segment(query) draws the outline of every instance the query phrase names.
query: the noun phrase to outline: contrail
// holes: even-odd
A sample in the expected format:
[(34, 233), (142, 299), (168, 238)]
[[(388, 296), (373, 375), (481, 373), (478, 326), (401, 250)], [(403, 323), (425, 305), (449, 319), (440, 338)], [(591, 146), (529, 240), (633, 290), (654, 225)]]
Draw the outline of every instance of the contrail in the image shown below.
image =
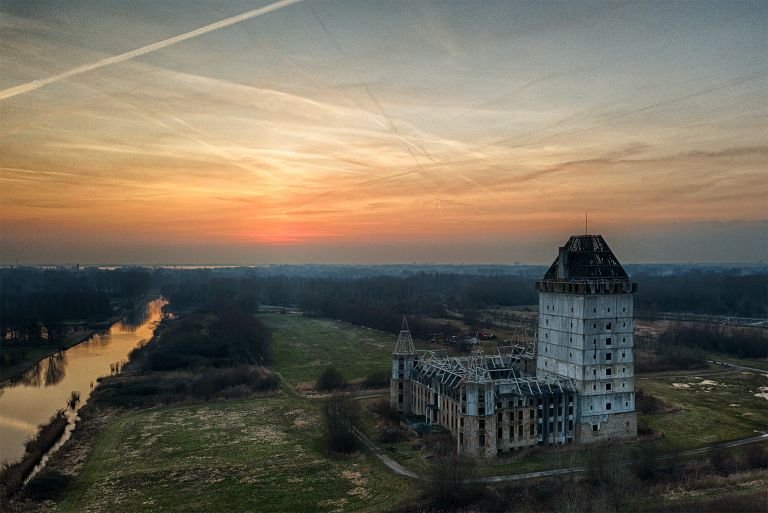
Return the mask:
[(90, 64), (85, 64), (60, 74), (46, 78), (33, 81), (6, 89), (0, 90), (0, 101), (39, 89), (53, 83), (90, 71), (129, 60), (186, 40), (242, 22), (261, 15), (266, 14), (301, 1), (302, 0), (281, 0), (265, 6), (207, 25), (197, 29), (114, 56), (103, 59)]

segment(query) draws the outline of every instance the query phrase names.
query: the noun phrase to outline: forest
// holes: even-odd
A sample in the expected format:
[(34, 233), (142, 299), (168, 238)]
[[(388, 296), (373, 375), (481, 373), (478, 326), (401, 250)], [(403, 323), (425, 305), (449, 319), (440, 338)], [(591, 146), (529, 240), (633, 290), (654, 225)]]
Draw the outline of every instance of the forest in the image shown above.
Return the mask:
[(132, 309), (134, 300), (150, 291), (152, 276), (148, 270), (130, 268), (114, 270), (82, 269), (1, 268), (0, 273), (0, 332), (2, 341), (10, 343), (56, 343), (60, 337), (65, 323), (97, 323), (110, 319), (118, 308)]
[[(40, 341), (44, 332), (48, 341), (54, 342), (67, 322), (100, 322), (110, 318), (119, 309), (129, 309), (135, 299), (151, 291), (164, 294), (176, 308), (193, 307), (227, 300), (248, 312), (255, 312), (260, 305), (300, 308), (307, 315), (328, 317), (387, 331), (398, 331), (403, 314), (412, 319), (411, 329), (417, 337), (438, 331), (449, 333), (455, 329), (444, 319), (494, 306), (532, 306), (538, 303), (534, 283), (539, 276), (532, 268), (503, 274), (503, 267), (493, 270), (500, 273), (455, 272), (462, 266), (455, 266), (452, 272), (420, 272), (373, 276), (358, 271), (346, 278), (337, 267), (331, 276), (276, 275), (258, 268), (204, 269), (197, 270), (128, 268), (115, 270), (99, 269), (64, 269), (0, 268), (0, 331), (3, 340), (10, 343)], [(635, 265), (636, 271), (631, 278), (639, 284), (635, 300), (635, 312), (678, 312), (764, 318), (768, 315), (768, 273), (721, 269), (684, 269), (675, 274), (663, 274)], [(674, 343), (688, 344), (687, 339)]]

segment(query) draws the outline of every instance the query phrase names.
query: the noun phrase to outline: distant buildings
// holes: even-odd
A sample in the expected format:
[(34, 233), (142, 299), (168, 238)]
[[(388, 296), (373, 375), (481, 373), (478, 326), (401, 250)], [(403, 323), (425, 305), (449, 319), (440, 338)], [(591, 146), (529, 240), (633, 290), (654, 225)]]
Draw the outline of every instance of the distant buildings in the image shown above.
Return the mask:
[(500, 347), (495, 355), (486, 355), (477, 349), (468, 356), (450, 357), (443, 351), (416, 351), (407, 325), (403, 324), (392, 358), (391, 404), (404, 414), (420, 417), (428, 424), (437, 424), (449, 430), (456, 441), (458, 454), (476, 457), (491, 457), (518, 448), (541, 444), (584, 443), (618, 437), (634, 437), (637, 432), (634, 385), (633, 294), (637, 288), (600, 235), (571, 236), (536, 287), (539, 293), (539, 323), (534, 353), (521, 345)]

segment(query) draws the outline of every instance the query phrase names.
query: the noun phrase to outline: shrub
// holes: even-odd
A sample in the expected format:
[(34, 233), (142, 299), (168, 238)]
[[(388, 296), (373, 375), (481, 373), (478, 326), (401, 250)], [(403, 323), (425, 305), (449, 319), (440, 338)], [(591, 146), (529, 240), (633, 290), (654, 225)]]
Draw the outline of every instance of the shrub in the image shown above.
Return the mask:
[(744, 455), (744, 460), (748, 469), (753, 469), (768, 468), (768, 451), (765, 447), (759, 446), (751, 446)]
[(726, 453), (723, 449), (719, 448), (715, 448), (710, 454), (710, 463), (716, 472), (721, 475), (728, 475), (731, 469), (732, 465), (732, 460)]
[(389, 386), (389, 372), (386, 370), (377, 370), (368, 374), (365, 378), (362, 383), (363, 386), (369, 388), (383, 388)]
[(667, 411), (672, 408), (662, 400), (654, 396), (646, 394), (642, 389), (636, 389), (636, 409), (643, 414), (649, 414)]
[(341, 373), (334, 367), (327, 367), (318, 378), (316, 382), (316, 388), (319, 390), (329, 391), (345, 387), (346, 383)]
[(331, 451), (336, 452), (348, 453), (356, 451), (359, 447), (359, 440), (355, 435), (354, 431), (360, 422), (360, 414), (358, 404), (345, 394), (335, 393), (325, 401), (322, 411), (325, 420), (327, 432), (326, 433), (328, 446)]
[(59, 497), (69, 485), (72, 481), (72, 477), (57, 471), (44, 471), (36, 476), (28, 483), (24, 489), (24, 496), (37, 500), (53, 500)]
[(386, 443), (394, 443), (402, 440), (403, 438), (402, 434), (400, 430), (397, 426), (387, 425), (380, 428), (378, 432), (378, 438), (379, 442)]
[(475, 478), (476, 470), (473, 464), (455, 454), (444, 454), (435, 456), (430, 464), (427, 478), (422, 482), (425, 487), (425, 494), (433, 504), (439, 504), (442, 508), (460, 506), (468, 504), (479, 498), (480, 494), (480, 486)]
[(388, 400), (380, 400), (370, 404), (369, 410), (379, 417), (379, 419), (392, 423), (398, 423), (400, 419), (400, 416), (395, 408), (392, 406)]

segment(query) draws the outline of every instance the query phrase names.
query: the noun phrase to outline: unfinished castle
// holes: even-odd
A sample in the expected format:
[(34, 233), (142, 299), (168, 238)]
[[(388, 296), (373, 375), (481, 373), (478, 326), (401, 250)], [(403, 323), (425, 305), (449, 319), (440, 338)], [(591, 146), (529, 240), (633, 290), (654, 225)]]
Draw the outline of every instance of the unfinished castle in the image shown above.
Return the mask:
[(532, 351), (524, 343), (498, 348), (496, 354), (488, 355), (478, 350), (467, 356), (451, 357), (444, 351), (416, 351), (406, 324), (400, 332), (392, 358), (391, 403), (401, 413), (423, 419), (426, 424), (437, 424), (450, 431), (460, 455), (487, 458), (519, 448), (541, 444), (586, 443), (613, 438), (636, 436), (633, 342), (633, 293), (637, 289), (601, 235), (578, 235), (570, 238), (544, 276), (535, 285), (539, 295), (538, 329)]

